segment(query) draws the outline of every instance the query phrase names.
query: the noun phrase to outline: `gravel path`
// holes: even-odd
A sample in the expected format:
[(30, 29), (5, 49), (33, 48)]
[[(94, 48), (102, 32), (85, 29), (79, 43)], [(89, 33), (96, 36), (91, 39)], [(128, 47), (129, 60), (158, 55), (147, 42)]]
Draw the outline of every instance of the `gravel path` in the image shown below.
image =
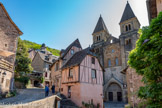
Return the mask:
[[(45, 98), (45, 94), (44, 89), (36, 88), (31, 88), (29, 89), (19, 89), (18, 91), (18, 95), (14, 97), (4, 99), (0, 100), (0, 104), (2, 105), (6, 104), (4, 105), (11, 104), (21, 104), (26, 103), (37, 100)], [(53, 95), (51, 93), (50, 92), (49, 96)]]

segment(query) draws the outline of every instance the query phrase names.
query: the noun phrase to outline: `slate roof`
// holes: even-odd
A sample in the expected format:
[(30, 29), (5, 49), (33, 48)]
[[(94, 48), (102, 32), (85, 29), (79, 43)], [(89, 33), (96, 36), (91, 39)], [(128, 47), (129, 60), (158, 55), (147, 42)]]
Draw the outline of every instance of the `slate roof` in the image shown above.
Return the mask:
[(101, 15), (100, 15), (99, 19), (95, 28), (93, 32), (93, 34), (98, 32), (104, 30), (108, 32), (107, 28), (105, 24)]
[[(43, 61), (47, 62), (52, 63), (56, 60), (58, 59), (58, 57), (53, 55), (49, 52), (48, 51), (44, 53), (40, 51), (41, 52), (37, 52), (40, 56)], [(49, 59), (50, 60), (45, 59), (49, 57), (49, 55), (51, 55)]]
[(130, 8), (130, 4), (127, 2), (126, 6), (121, 19), (120, 23), (129, 19), (136, 17), (131, 7)]
[(67, 60), (69, 61), (62, 67), (62, 69), (73, 66), (79, 65), (85, 57), (85, 56), (89, 54), (89, 55), (96, 56), (95, 54), (90, 51), (90, 48), (87, 48), (85, 49), (75, 53), (70, 59), (71, 60)]
[(62, 58), (66, 55), (73, 45), (74, 46), (82, 49), (82, 47), (78, 39), (77, 39), (69, 45), (64, 51), (64, 49), (60, 50), (64, 53), (61, 57)]

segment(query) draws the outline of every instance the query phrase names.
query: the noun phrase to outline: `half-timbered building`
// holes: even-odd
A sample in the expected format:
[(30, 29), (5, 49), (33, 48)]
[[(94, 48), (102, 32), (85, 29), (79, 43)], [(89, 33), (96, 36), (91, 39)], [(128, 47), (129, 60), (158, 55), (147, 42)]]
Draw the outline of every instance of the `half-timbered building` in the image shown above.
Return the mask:
[(65, 96), (69, 98), (75, 103), (79, 106), (82, 106), (82, 103), (86, 103), (93, 102), (95, 106), (100, 106), (100, 108), (103, 108), (103, 69), (99, 61), (95, 55), (90, 51), (90, 47), (86, 49), (82, 50), (74, 54), (71, 58), (62, 68), (62, 78), (61, 93), (65, 95)]
[(56, 93), (57, 92), (59, 92), (61, 88), (61, 70), (65, 63), (77, 52), (81, 50), (82, 50), (82, 48), (78, 39), (77, 39), (69, 45), (66, 49), (62, 49), (60, 53), (60, 57), (52, 64), (51, 69), (52, 82), (55, 86)]

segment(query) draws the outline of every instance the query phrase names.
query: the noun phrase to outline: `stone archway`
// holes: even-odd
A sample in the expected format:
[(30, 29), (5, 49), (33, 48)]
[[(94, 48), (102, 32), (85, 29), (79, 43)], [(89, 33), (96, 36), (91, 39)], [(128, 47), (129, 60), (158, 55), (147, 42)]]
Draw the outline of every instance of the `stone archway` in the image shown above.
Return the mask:
[(107, 91), (106, 95), (107, 93), (107, 101), (118, 102), (122, 101), (122, 89), (119, 84), (118, 84), (114, 82), (112, 82), (112, 84), (111, 82), (107, 88), (106, 93)]

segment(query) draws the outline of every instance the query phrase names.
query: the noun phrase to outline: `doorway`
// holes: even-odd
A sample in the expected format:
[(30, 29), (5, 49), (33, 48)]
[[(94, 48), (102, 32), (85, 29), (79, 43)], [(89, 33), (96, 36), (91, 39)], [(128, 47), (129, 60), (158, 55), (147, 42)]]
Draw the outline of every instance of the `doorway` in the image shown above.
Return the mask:
[(109, 92), (109, 101), (113, 101), (113, 92)]
[(122, 100), (122, 90), (119, 84), (115, 83), (112, 83), (108, 86), (107, 91), (108, 95), (107, 96), (107, 101), (114, 102), (121, 102)]
[(122, 93), (121, 92), (117, 92), (117, 99), (119, 102), (122, 101)]

